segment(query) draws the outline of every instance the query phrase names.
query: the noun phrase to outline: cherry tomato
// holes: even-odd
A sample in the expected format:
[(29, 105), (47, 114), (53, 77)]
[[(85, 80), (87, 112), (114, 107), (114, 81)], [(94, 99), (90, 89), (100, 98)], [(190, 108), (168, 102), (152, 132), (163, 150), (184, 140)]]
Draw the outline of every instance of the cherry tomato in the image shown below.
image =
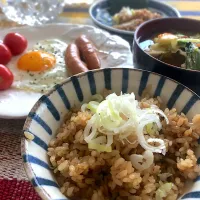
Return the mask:
[(23, 36), (17, 33), (8, 33), (5, 37), (3, 43), (4, 41), (4, 43), (10, 50), (12, 54), (13, 55), (15, 56), (20, 54), (25, 51), (25, 50), (27, 47), (27, 39)]
[(6, 65), (11, 59), (12, 55), (10, 51), (7, 46), (6, 46), (2, 43), (0, 43), (0, 64), (2, 64)]
[(5, 90), (9, 88), (10, 88), (11, 84), (12, 85), (14, 78), (13, 74), (8, 68), (3, 65), (0, 64), (0, 90)]

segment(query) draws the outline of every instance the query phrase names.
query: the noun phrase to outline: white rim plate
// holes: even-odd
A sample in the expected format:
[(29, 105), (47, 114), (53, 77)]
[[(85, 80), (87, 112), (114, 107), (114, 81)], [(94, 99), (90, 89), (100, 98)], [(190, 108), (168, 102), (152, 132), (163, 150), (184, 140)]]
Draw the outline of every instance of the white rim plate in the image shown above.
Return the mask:
[[(98, 53), (101, 60), (102, 68), (117, 67), (133, 67), (132, 60), (132, 55), (129, 43), (121, 38), (117, 36), (111, 35), (109, 33), (89, 25), (82, 25), (66, 24), (61, 23), (57, 24), (49, 24), (40, 26), (30, 27), (27, 26), (25, 27), (6, 29), (0, 31), (0, 40), (2, 40), (7, 33), (12, 32), (16, 32), (20, 33), (26, 37), (28, 41), (28, 50), (37, 42), (41, 40), (50, 39), (56, 38), (64, 41), (68, 44), (73, 42), (80, 34), (86, 34), (91, 40), (95, 45), (99, 51)], [(0, 91), (0, 118), (12, 119), (17, 118), (25, 118), (35, 103), (42, 95), (38, 93), (28, 92), (11, 88), (5, 91)]]

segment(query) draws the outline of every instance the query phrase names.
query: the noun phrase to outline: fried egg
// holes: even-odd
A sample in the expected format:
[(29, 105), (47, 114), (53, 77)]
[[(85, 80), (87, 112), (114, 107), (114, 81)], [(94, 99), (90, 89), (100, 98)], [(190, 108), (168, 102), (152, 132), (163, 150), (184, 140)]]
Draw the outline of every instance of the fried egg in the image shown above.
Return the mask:
[(32, 49), (13, 59), (11, 61), (8, 65), (8, 67), (12, 72), (14, 76), (14, 81), (12, 87), (13, 88), (41, 93), (46, 92), (51, 89), (54, 85), (59, 83), (66, 79), (68, 76), (64, 57), (64, 53), (67, 47), (66, 43), (60, 40), (56, 39), (50, 39), (46, 40), (40, 41), (34, 45)]

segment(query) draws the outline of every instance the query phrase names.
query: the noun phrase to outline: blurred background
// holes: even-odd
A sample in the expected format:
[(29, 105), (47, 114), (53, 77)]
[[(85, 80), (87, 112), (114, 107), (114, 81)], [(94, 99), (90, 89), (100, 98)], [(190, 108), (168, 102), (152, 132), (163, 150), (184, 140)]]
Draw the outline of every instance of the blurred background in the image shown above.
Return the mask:
[[(64, 5), (61, 10), (62, 12), (60, 13), (58, 18), (56, 17), (56, 13), (52, 13), (54, 14), (56, 18), (53, 22), (75, 23), (84, 24), (93, 24), (88, 12), (90, 5), (99, 0), (61, 0), (59, 1), (48, 1), (52, 3), (52, 2), (63, 3)], [(168, 4), (177, 9), (180, 13), (182, 17), (184, 17), (196, 19), (200, 20), (200, 1), (198, 0), (159, 0), (159, 2), (163, 2)], [(30, 4), (31, 0), (28, 1), (24, 0), (1, 0), (0, 3), (1, 7), (3, 7), (5, 12), (8, 16), (9, 18), (10, 13), (14, 10), (5, 9), (6, 7), (6, 3), (13, 5), (14, 9), (20, 9), (21, 12), (21, 8), (17, 7), (16, 5), (20, 6), (23, 5), (19, 2), (27, 2)], [(1, 11), (0, 18), (0, 26), (3, 28), (19, 26), (22, 26), (17, 22), (21, 22), (19, 18), (14, 18), (12, 19), (17, 21), (8, 20), (6, 16)], [(42, 7), (43, 4), (45, 6), (44, 1), (37, 0), (39, 1), (33, 1), (34, 3), (38, 3)]]

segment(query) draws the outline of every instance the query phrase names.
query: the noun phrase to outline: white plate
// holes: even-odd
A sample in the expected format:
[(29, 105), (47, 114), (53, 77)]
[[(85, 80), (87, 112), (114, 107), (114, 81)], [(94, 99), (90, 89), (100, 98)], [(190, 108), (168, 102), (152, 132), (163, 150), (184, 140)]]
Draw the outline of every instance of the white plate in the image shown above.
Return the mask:
[[(0, 31), (0, 40), (2, 40), (7, 33), (12, 32), (16, 32), (20, 33), (26, 37), (28, 41), (28, 49), (30, 49), (34, 44), (40, 40), (55, 38), (60, 39), (64, 41), (68, 44), (73, 42), (80, 34), (86, 34), (92, 41), (99, 51), (99, 56), (101, 60), (101, 68), (116, 67), (133, 67), (132, 60), (132, 54), (128, 42), (117, 36), (113, 36), (106, 32), (91, 26), (83, 25), (61, 24), (49, 24), (41, 26), (33, 27), (25, 27), (8, 29)], [(22, 91), (12, 88), (5, 91), (0, 91), (0, 118), (25, 118), (35, 103), (42, 94), (37, 93), (33, 93)]]

